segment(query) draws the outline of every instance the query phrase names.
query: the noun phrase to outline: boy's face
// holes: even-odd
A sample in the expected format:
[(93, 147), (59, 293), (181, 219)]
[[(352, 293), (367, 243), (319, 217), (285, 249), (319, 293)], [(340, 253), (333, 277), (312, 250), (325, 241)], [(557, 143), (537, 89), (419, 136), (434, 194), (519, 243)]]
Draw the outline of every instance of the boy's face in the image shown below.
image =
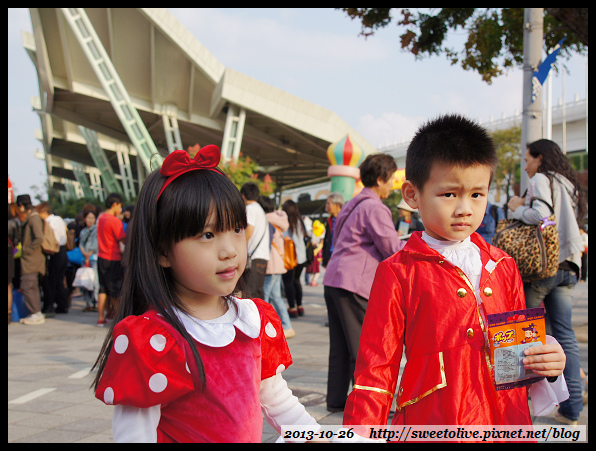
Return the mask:
[(479, 226), (483, 220), (486, 208), (491, 172), (490, 167), (481, 165), (463, 168), (454, 165), (434, 163), (431, 169), (430, 176), (421, 191), (406, 179), (402, 188), (402, 194), (407, 203), (413, 208), (417, 208), (428, 235), (439, 240), (461, 241), (471, 235)]

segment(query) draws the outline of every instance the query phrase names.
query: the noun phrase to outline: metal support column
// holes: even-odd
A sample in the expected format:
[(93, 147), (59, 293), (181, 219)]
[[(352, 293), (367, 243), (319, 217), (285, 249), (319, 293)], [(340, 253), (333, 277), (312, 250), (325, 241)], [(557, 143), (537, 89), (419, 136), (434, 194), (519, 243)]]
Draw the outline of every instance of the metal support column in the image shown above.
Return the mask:
[(88, 178), (81, 163), (73, 161), (71, 163), (75, 177), (81, 188), (83, 197), (89, 198), (90, 199), (94, 197), (91, 188)]
[(520, 193), (524, 192), (528, 185), (529, 180), (525, 168), (525, 162), (524, 158), (527, 144), (531, 143), (542, 138), (542, 97), (540, 92), (534, 101), (532, 101), (532, 94), (533, 90), (532, 81), (533, 73), (538, 67), (542, 57), (543, 31), (543, 20), (544, 8), (524, 8), (524, 15), (523, 44), (523, 85), (522, 94), (523, 98), (522, 127), (520, 154), (521, 172), (520, 189)]
[(177, 108), (173, 105), (165, 105), (162, 110), (162, 117), (164, 128), (166, 138), (169, 152), (173, 152), (174, 150), (183, 149), (182, 144), (179, 128), (177, 120)]
[(117, 160), (119, 164), (120, 172), (122, 179), (122, 185), (124, 189), (124, 196), (127, 200), (136, 197), (136, 193), (131, 167), (129, 156), (129, 149), (128, 144), (120, 143), (116, 145)]
[(225, 162), (231, 159), (235, 161), (239, 158), (245, 122), (246, 113), (245, 109), (232, 105), (228, 105), (227, 115), (225, 124), (222, 148), (222, 155)]
[(66, 189), (66, 196), (65, 194), (66, 199), (76, 199), (80, 198), (80, 197), (77, 192), (77, 188), (75, 186), (75, 182), (69, 179), (65, 179), (64, 182)]
[(101, 202), (105, 201), (105, 193), (102, 184), (101, 172), (96, 168), (90, 168), (89, 176), (91, 183), (91, 188), (93, 195), (93, 197), (101, 201)]
[(131, 100), (122, 82), (83, 8), (61, 8), (63, 13), (91, 66), (97, 76), (126, 132), (148, 171), (150, 171), (152, 158), (156, 160), (161, 164), (163, 160)]
[(123, 195), (122, 187), (118, 181), (104, 151), (100, 146), (98, 141), (96, 132), (83, 126), (77, 126), (85, 139), (87, 147), (96, 166), (101, 172), (106, 188), (109, 193), (113, 192), (117, 192)]

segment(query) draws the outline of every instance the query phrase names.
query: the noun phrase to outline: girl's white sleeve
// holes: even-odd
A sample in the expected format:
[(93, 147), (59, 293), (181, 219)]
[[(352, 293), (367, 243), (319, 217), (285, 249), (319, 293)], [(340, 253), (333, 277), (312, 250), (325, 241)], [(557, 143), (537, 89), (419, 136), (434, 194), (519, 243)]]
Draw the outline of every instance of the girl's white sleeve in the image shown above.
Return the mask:
[(157, 429), (160, 419), (162, 406), (158, 405), (147, 408), (140, 408), (124, 405), (116, 405), (114, 409), (112, 425), (113, 436), (116, 443), (157, 443)]
[(314, 426), (313, 431), (318, 431), (320, 427), (315, 419), (310, 415), (299, 401), (297, 397), (293, 395), (286, 382), (280, 373), (261, 381), (259, 394), (262, 411), (267, 422), (280, 434), (282, 425), (310, 425)]

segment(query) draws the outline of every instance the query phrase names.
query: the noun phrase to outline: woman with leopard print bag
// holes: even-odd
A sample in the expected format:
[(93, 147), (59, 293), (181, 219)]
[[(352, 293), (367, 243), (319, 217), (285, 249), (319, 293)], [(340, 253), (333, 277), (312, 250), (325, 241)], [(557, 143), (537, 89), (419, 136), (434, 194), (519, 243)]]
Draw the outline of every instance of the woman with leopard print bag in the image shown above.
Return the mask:
[(508, 207), (513, 213), (513, 218), (529, 224), (539, 224), (541, 219), (552, 214), (545, 202), (531, 202), (531, 198), (536, 197), (553, 206), (555, 214), (560, 246), (557, 272), (552, 276), (538, 280), (524, 281), (524, 286), (527, 308), (539, 307), (543, 301), (546, 312), (547, 333), (551, 334), (563, 347), (567, 360), (564, 374), (570, 396), (567, 401), (562, 402), (554, 418), (559, 422), (567, 424), (576, 424), (583, 406), (581, 388), (579, 350), (571, 322), (571, 311), (573, 303), (573, 289), (578, 280), (581, 263), (582, 242), (578, 226), (583, 222), (586, 212), (585, 195), (580, 185), (578, 175), (556, 143), (544, 138), (528, 145), (524, 159), (526, 163), (526, 171), (530, 177), (527, 198), (513, 197), (508, 203)]

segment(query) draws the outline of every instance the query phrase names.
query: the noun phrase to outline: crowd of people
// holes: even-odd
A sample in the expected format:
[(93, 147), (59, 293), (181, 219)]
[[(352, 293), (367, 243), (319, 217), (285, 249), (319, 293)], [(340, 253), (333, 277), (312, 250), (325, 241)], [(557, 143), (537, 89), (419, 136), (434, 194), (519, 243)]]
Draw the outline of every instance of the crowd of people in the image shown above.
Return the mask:
[[(529, 144), (525, 158), (529, 192), (500, 207), (486, 201), (497, 161), (494, 145), (484, 128), (458, 115), (447, 115), (421, 126), (408, 148), (405, 180), (394, 220), (391, 209), (383, 203), (392, 190), (397, 164), (388, 154), (369, 154), (359, 167), (363, 190), (349, 200), (337, 192), (327, 197), (320, 233), (314, 234), (312, 218), (302, 217), (298, 204), (290, 199), (277, 206), (250, 181), (237, 190), (217, 167), (219, 152), (214, 145), (201, 149), (193, 159), (176, 151), (146, 180), (134, 210), (117, 193), (107, 196), (103, 211), (89, 203), (69, 226), (44, 202), (34, 207), (28, 195), (20, 195), (9, 209), (9, 324), (11, 315), (13, 289), (18, 288), (30, 313), (19, 321), (27, 326), (41, 324), (51, 315), (68, 313), (73, 277), (66, 276), (71, 251), (81, 255), (74, 267), (92, 268), (94, 285), (80, 288), (85, 300), (85, 311), (98, 313), (97, 326), (111, 328), (97, 361), (96, 398), (114, 406), (114, 437), (121, 441), (174, 441), (231, 439), (258, 440), (262, 408), (268, 421), (278, 430), (281, 424), (317, 424), (289, 390), (281, 372), (292, 362), (286, 341), (297, 334), (292, 324), (304, 316), (302, 277), (306, 269), (307, 284), (315, 286), (322, 267), (329, 333), (327, 409), (332, 412), (344, 411), (344, 425), (386, 424), (395, 394), (397, 407), (392, 424), (531, 424), (526, 387), (496, 391), (482, 349), (485, 343), (477, 312), (488, 314), (544, 306), (551, 340), (526, 350), (524, 368), (546, 378), (539, 383), (549, 385), (560, 423), (575, 424), (582, 409), (582, 376), (577, 342), (571, 324), (572, 288), (587, 277), (587, 232), (580, 227), (587, 208), (577, 175), (555, 143), (546, 139)], [(506, 208), (519, 220), (535, 225), (548, 214), (544, 206), (529, 201), (538, 196), (554, 207), (561, 244), (560, 267), (555, 277), (524, 284), (513, 260), (490, 244)], [(160, 353), (167, 345), (168, 355), (160, 360), (143, 350), (143, 339)], [(402, 352), (408, 361), (400, 387), (396, 387)], [(57, 250), (45, 250), (47, 230), (52, 230)], [(241, 414), (243, 427), (227, 421)], [(141, 373), (153, 373), (147, 389)], [(534, 390), (533, 401), (538, 404), (541, 392)], [(134, 388), (127, 391), (121, 378)], [(242, 397), (232, 396), (241, 387)]]
[[(67, 314), (72, 304), (72, 297), (76, 290), (83, 296), (86, 305), (83, 312), (98, 312), (97, 327), (104, 327), (117, 308), (118, 296), (123, 276), (121, 264), (126, 235), (125, 228), (130, 219), (134, 207), (130, 205), (123, 209), (124, 200), (120, 194), (112, 193), (105, 199), (104, 208), (88, 202), (77, 217), (67, 223), (64, 219), (53, 213), (49, 202), (41, 202), (34, 206), (29, 195), (19, 195), (13, 204), (9, 204), (8, 212), (9, 256), (9, 281), (8, 324), (12, 323), (14, 296), (22, 298), (28, 314), (23, 316), (15, 315), (21, 324), (30, 325), (44, 324), (46, 318), (51, 318), (58, 314)], [(86, 284), (77, 284), (77, 275), (80, 268), (89, 268)]]

